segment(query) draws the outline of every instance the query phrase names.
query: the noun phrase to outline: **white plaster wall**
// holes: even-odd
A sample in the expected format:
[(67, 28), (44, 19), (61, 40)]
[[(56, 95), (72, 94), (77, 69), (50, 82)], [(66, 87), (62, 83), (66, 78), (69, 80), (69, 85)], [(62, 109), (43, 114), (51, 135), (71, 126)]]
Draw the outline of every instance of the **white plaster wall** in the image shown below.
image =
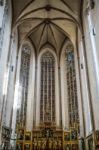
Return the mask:
[[(82, 41), (82, 38), (79, 31), (79, 37), (78, 41), (79, 45), (78, 46), (79, 54), (80, 68), (81, 81), (82, 95), (82, 103), (83, 107), (84, 119), (86, 134), (86, 136), (88, 136), (92, 130), (91, 118), (90, 113), (90, 107), (89, 96), (88, 89), (87, 78), (86, 69), (85, 60), (84, 53), (84, 49)], [(81, 68), (81, 64), (83, 67), (84, 68)]]
[(94, 9), (91, 10), (92, 18), (93, 26), (95, 30), (95, 35), (96, 33), (95, 37), (96, 45), (98, 57), (99, 59), (99, 49), (98, 51), (99, 47), (99, 18), (98, 20), (99, 16), (99, 0), (95, 0), (95, 5)]
[[(83, 15), (84, 25), (85, 41), (86, 46), (86, 50), (88, 66), (89, 77), (91, 93), (92, 107), (93, 111), (94, 121), (95, 129), (99, 129), (99, 53), (98, 49), (99, 45), (98, 42), (99, 44), (98, 38), (99, 34), (98, 27), (99, 22), (98, 19), (99, 8), (98, 7), (99, 1), (95, 0), (96, 4), (94, 9), (90, 9), (89, 12), (86, 12), (86, 6), (84, 9)], [(93, 34), (93, 30), (94, 26), (96, 31), (96, 35)]]
[[(26, 125), (26, 130), (28, 131), (32, 131), (33, 127), (33, 123), (34, 109), (35, 108), (34, 103), (35, 103), (34, 100), (35, 100), (34, 97), (35, 81), (35, 56), (34, 49), (31, 43), (28, 41), (27, 44), (30, 45), (31, 51), (30, 67), (29, 76), (28, 92), (27, 105), (27, 110)], [(26, 45), (26, 40), (25, 43)]]
[[(20, 92), (19, 77), (20, 72), (21, 58), (21, 49), (20, 47), (18, 55), (18, 59), (17, 62), (18, 60), (16, 68), (17, 69), (16, 72), (16, 77), (14, 91), (14, 100), (13, 107), (12, 122), (12, 126), (11, 124), (12, 132), (12, 139), (14, 139), (16, 135), (15, 134), (16, 128), (16, 124), (17, 110), (19, 106), (20, 108)], [(14, 146), (14, 141), (12, 141), (12, 145)]]
[(0, 61), (0, 111), (1, 113), (3, 98), (3, 96), (6, 95), (6, 89), (4, 89), (5, 83), (7, 86), (6, 79), (7, 75), (8, 77), (8, 69), (10, 68), (7, 68), (7, 60), (9, 49), (10, 42), (11, 30), (12, 16), (11, 3), (12, 2), (8, 1), (8, 7), (9, 7), (7, 15), (9, 16), (6, 18), (6, 24), (4, 33), (4, 37), (2, 49)]
[(11, 123), (12, 112), (14, 100), (14, 95), (15, 81), (16, 68), (17, 56), (18, 41), (17, 30), (14, 32), (13, 38), (11, 40), (11, 56), (9, 65), (10, 69), (9, 74), (8, 89), (7, 94), (7, 100), (5, 114), (6, 118), (5, 119), (5, 125), (8, 127), (10, 127)]
[[(96, 52), (98, 64), (97, 68), (98, 66), (98, 70), (97, 72), (99, 73), (99, 18), (98, 20), (99, 16), (99, 0), (95, 0), (95, 5), (94, 9), (91, 10), (92, 20), (93, 27), (95, 31), (94, 40), (95, 40)], [(97, 78), (95, 82), (94, 80), (94, 84), (96, 85), (94, 85), (92, 90), (93, 92), (93, 106), (94, 114), (95, 126), (96, 130), (99, 130), (99, 75), (98, 73), (98, 78), (97, 76), (98, 80)], [(95, 74), (94, 75), (95, 77)]]
[(69, 126), (69, 121), (68, 106), (68, 100), (67, 85), (67, 79), (66, 74), (67, 76), (66, 69), (66, 63), (65, 58), (66, 60), (65, 56), (66, 44), (65, 45), (63, 48), (61, 55), (60, 65), (61, 75), (61, 86), (60, 84), (61, 88), (61, 98), (62, 112), (62, 126), (63, 128), (67, 128), (68, 130)]

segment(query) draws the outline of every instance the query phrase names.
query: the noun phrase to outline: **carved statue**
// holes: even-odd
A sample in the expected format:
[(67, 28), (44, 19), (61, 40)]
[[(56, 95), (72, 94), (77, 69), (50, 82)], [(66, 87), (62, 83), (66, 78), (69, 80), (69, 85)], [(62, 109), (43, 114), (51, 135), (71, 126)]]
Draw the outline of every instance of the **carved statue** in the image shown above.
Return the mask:
[(34, 150), (36, 150), (37, 146), (37, 142), (35, 140), (34, 142)]
[(38, 149), (39, 150), (40, 150), (41, 146), (41, 141), (38, 141), (38, 147), (37, 145)]
[(44, 150), (46, 146), (46, 141), (44, 141), (42, 145), (42, 149)]
[(60, 140), (59, 142), (58, 140), (58, 149), (61, 150), (62, 145)]
[(49, 149), (52, 149), (52, 142), (53, 141), (49, 140)]
[(53, 150), (56, 150), (57, 144), (57, 142), (55, 141), (53, 141)]

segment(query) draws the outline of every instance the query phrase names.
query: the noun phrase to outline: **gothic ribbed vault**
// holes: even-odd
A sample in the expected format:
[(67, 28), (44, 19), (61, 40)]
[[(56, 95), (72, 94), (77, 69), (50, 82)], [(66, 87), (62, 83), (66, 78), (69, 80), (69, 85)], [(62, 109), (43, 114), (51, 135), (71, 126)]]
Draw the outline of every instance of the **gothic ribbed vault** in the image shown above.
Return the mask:
[(42, 47), (46, 44), (50, 44), (56, 51), (57, 54), (59, 54), (64, 43), (64, 42), (67, 38), (67, 37), (71, 39), (71, 41), (75, 43), (76, 37), (76, 30), (78, 25), (80, 28), (80, 8), (81, 0), (76, 0), (72, 2), (72, 0), (31, 0), (24, 0), (24, 2), (19, 0), (13, 0), (13, 13), (14, 11), (13, 20), (13, 27), (17, 27), (19, 32), (19, 44), (21, 44), (24, 39), (29, 38), (33, 44), (37, 53), (39, 52)]

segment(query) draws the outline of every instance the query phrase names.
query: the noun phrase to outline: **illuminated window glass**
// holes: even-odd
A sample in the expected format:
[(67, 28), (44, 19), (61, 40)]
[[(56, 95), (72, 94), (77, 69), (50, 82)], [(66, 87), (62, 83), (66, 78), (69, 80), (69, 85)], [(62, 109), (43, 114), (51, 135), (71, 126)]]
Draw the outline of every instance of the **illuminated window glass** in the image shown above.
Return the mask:
[(41, 81), (40, 85), (41, 83), (41, 88), (40, 103), (40, 121), (43, 122), (55, 122), (55, 60), (53, 56), (50, 52), (46, 52), (46, 54), (45, 52), (41, 58)]
[(66, 70), (67, 76), (66, 74), (67, 79), (68, 95), (68, 102), (69, 118), (69, 123), (70, 127), (72, 127), (76, 124), (79, 124), (79, 119), (78, 110), (78, 106), (77, 91), (76, 78), (75, 69), (74, 54), (73, 48), (70, 44), (66, 49), (65, 53), (66, 55)]

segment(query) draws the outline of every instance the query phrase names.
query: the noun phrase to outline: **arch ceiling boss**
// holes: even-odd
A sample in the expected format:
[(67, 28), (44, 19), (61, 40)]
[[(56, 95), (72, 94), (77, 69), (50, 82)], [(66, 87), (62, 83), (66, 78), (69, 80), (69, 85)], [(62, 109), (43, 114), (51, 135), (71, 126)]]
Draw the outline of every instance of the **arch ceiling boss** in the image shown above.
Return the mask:
[(54, 49), (57, 55), (61, 53), (60, 52), (65, 42), (68, 38), (75, 44), (76, 38), (76, 34), (77, 26), (81, 27), (80, 26), (80, 12), (81, 0), (73, 0), (75, 1), (69, 0), (24, 0), (24, 2), (19, 0), (13, 0), (13, 27), (17, 27), (18, 28), (19, 44), (25, 39), (30, 39), (30, 40), (34, 46), (36, 53), (38, 54), (43, 46), (47, 44), (51, 45)]

